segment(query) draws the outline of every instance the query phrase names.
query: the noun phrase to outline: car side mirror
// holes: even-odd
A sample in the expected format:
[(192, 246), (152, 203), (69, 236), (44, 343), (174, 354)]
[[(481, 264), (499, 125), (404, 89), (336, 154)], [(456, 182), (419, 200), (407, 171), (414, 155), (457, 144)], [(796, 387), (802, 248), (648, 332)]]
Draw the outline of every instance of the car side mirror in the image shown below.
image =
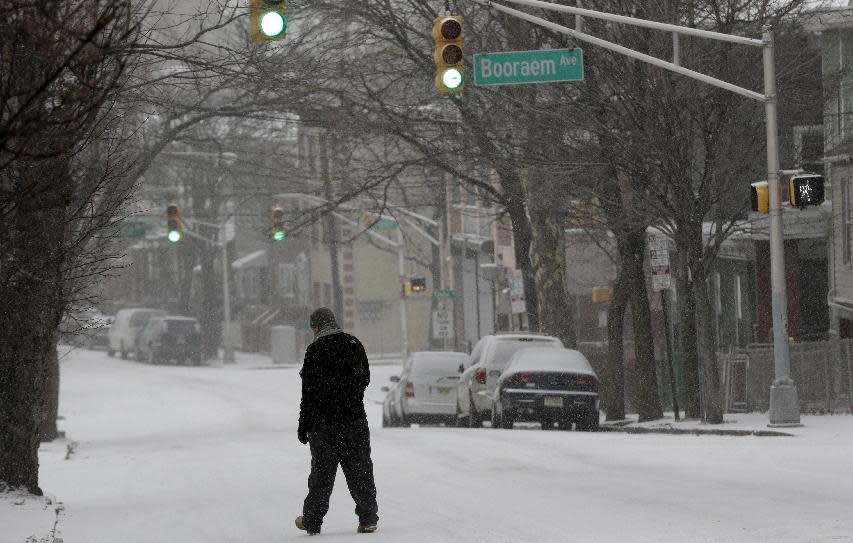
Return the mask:
[(400, 381), (400, 377), (395, 375), (391, 376), (390, 377), (390, 381), (396, 383), (397, 383)]
[(464, 373), (465, 369), (464, 364), (460, 364), (458, 368), (458, 373)]
[(386, 386), (384, 386), (380, 388), (381, 392), (385, 392), (386, 393), (390, 391), (390, 388)]

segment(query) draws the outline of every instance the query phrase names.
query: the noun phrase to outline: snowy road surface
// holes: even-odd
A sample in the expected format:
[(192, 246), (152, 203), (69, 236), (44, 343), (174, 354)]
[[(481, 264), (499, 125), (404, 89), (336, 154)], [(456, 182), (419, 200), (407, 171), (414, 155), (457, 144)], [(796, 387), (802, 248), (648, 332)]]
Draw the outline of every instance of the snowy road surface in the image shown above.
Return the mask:
[[(367, 398), (380, 507), (380, 531), (373, 535), (356, 535), (353, 505), (340, 472), (322, 535), (338, 541), (441, 542), (759, 542), (853, 541), (853, 417), (831, 417), (840, 423), (792, 438), (686, 436), (441, 428), (382, 429), (379, 388), (387, 383), (396, 366), (374, 366)], [(42, 447), (41, 487), (66, 504), (58, 534), (66, 543), (149, 542), (257, 543), (298, 540), (306, 536), (293, 527), (293, 518), (301, 513), (309, 464), (309, 449), (296, 441), (296, 427), (300, 392), (297, 368), (278, 369), (163, 367), (113, 359), (99, 352), (77, 351), (62, 361), (61, 426), (68, 440)], [(77, 442), (75, 453), (65, 460), (69, 441)]]

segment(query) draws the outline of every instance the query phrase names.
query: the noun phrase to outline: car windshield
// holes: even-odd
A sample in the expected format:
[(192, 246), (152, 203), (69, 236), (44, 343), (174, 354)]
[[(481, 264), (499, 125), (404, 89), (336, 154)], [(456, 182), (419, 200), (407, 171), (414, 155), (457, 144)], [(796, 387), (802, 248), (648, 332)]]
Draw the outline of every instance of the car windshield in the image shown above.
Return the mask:
[(183, 335), (196, 333), (196, 321), (192, 320), (167, 320), (166, 323), (168, 333), (173, 334), (181, 334)]
[(458, 373), (459, 365), (464, 363), (467, 359), (467, 355), (460, 353), (457, 355), (453, 354), (433, 355), (419, 356), (414, 359), (412, 373), (418, 375), (454, 375)]
[(561, 348), (560, 344), (552, 339), (524, 338), (511, 339), (507, 338), (497, 342), (491, 365), (495, 368), (501, 370), (505, 369), (513, 355), (521, 349), (538, 348)]

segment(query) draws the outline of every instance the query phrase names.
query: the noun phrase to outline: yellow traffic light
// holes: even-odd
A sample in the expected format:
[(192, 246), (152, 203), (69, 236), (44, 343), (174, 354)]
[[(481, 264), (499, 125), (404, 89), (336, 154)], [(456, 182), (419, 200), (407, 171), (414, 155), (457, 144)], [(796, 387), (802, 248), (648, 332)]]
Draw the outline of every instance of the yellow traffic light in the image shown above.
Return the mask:
[(751, 184), (751, 208), (753, 212), (765, 213), (769, 213), (769, 196), (768, 181), (759, 181)]
[(789, 201), (791, 206), (801, 208), (819, 205), (824, 202), (824, 180), (823, 176), (816, 174), (804, 174), (791, 175), (789, 182)]
[(411, 276), (409, 283), (411, 287), (411, 293), (421, 293), (426, 291), (426, 280), (424, 277), (416, 276)]
[(445, 94), (458, 93), (464, 89), (464, 74), (462, 16), (454, 16), (450, 11), (446, 11), (444, 15), (435, 18), (433, 28), (433, 35), (435, 42), (434, 60), (436, 65), (436, 73), (435, 86), (438, 91)]
[(271, 236), (274, 241), (280, 241), (284, 240), (286, 236), (285, 225), (285, 214), (284, 209), (279, 206), (275, 206), (272, 210), (271, 217), (272, 228), (271, 232)]
[(285, 13), (285, 5), (284, 0), (250, 0), (249, 4), (250, 10), (250, 34), (252, 42), (263, 42), (283, 40), (286, 36), (287, 24), (287, 19)]
[(183, 227), (182, 210), (179, 204), (175, 203), (170, 203), (167, 207), (166, 211), (167, 217), (167, 240), (172, 243), (177, 243), (181, 241), (183, 237)]
[(412, 293), (412, 286), (411, 281), (407, 280), (405, 280), (402, 286), (402, 290), (403, 296), (410, 296)]

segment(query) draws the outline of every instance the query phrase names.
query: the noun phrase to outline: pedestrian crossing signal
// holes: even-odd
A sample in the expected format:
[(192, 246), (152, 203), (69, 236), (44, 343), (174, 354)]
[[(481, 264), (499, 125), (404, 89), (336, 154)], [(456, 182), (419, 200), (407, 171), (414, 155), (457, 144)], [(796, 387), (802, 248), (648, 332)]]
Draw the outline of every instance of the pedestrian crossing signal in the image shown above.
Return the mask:
[(789, 181), (789, 201), (791, 206), (801, 208), (820, 205), (824, 202), (824, 177), (818, 174), (799, 174), (792, 175)]

